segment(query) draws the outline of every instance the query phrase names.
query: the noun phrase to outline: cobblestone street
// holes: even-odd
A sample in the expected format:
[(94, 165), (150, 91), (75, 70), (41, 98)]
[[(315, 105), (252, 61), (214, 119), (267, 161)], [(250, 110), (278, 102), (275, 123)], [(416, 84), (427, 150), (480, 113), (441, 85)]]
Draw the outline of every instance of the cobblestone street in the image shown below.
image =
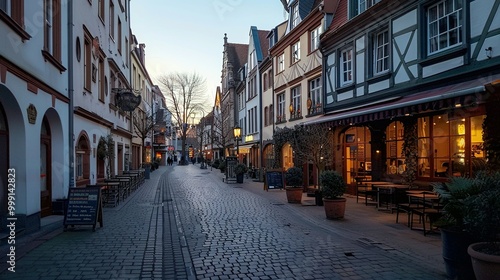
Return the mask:
[[(261, 183), (246, 179), (244, 184), (225, 184), (219, 170), (200, 169), (198, 165), (163, 167), (151, 174), (151, 178), (130, 197), (116, 208), (104, 208), (104, 227), (93, 230), (83, 227), (64, 232), (58, 228), (59, 234), (31, 250), (17, 260), (15, 274), (4, 270), (0, 275), (0, 279), (427, 279), (446, 279), (440, 253), (439, 235), (423, 237), (421, 232), (411, 231), (402, 224), (394, 224), (394, 215), (379, 212), (372, 208), (357, 204), (350, 198), (344, 221), (328, 221), (321, 215), (322, 207), (287, 204), (284, 191), (279, 190), (263, 191)], [(366, 218), (365, 227), (368, 232), (363, 231), (363, 221), (348, 216), (349, 212), (364, 211), (360, 216)], [(386, 226), (377, 217), (390, 220), (391, 227)], [(380, 223), (377, 230), (371, 230), (373, 222)], [(19, 247), (29, 245), (24, 244), (20, 241)]]

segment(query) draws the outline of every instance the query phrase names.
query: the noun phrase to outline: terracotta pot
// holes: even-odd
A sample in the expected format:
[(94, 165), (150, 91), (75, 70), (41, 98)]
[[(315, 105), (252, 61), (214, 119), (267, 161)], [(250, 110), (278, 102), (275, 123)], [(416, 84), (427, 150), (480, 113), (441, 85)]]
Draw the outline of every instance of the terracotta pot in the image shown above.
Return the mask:
[(471, 244), (468, 248), (468, 253), (471, 257), (473, 269), (477, 280), (483, 280), (498, 279), (500, 272), (500, 256), (483, 253), (477, 250), (483, 247), (492, 246), (485, 242), (480, 242)]
[(304, 189), (300, 188), (286, 187), (286, 192), (288, 203), (301, 203), (302, 196), (303, 190)]
[(345, 212), (346, 199), (345, 198), (341, 198), (329, 199), (323, 198), (323, 201), (325, 210), (326, 218), (329, 219), (343, 219)]

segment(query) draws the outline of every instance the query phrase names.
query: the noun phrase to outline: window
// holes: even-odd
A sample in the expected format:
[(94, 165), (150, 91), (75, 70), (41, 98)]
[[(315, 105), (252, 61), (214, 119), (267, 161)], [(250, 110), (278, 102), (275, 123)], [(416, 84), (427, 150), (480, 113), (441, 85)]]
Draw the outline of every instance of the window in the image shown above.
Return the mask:
[[(24, 0), (0, 0), (0, 10), (4, 11), (6, 15), (10, 17), (21, 29), (24, 28)], [(23, 38), (28, 38), (30, 37), (23, 36)], [(16, 31), (22, 31), (17, 29), (16, 29)], [(29, 36), (28, 34), (25, 35)]]
[(98, 96), (99, 94), (99, 100), (104, 103), (105, 101), (105, 80), (104, 57), (100, 56), (99, 59), (99, 84), (98, 82), (99, 86), (98, 88), (99, 90)]
[(269, 124), (269, 107), (266, 106), (264, 109), (264, 126), (268, 126)]
[(263, 83), (262, 81), (263, 87), (263, 91), (266, 91), (268, 87), (267, 77), (267, 73), (264, 73), (263, 76)]
[(284, 54), (280, 54), (282, 55), (278, 56), (277, 60), (278, 66), (277, 64), (278, 72), (280, 72), (284, 71), (285, 68), (284, 63)]
[(373, 56), (374, 64), (374, 74), (379, 74), (387, 72), (389, 69), (389, 45), (388, 32), (386, 29), (385, 31), (375, 34), (374, 39), (374, 58)]
[(102, 22), (106, 21), (105, 20), (104, 14), (105, 2), (104, 0), (99, 0), (98, 3), (98, 15)]
[(61, 9), (59, 0), (44, 0), (44, 42), (43, 53), (45, 57), (51, 56), (50, 61), (55, 62), (60, 64), (61, 58), (61, 15), (60, 13)]
[(312, 52), (318, 49), (320, 41), (321, 30), (321, 26), (318, 26), (318, 27), (311, 31), (310, 35), (311, 39), (310, 48), (310, 52)]
[(394, 121), (388, 126), (386, 130), (386, 151), (387, 155), (386, 158), (387, 170), (387, 174), (392, 175), (402, 175), (406, 168), (405, 160), (402, 154), (403, 139), (404, 133), (404, 127), (402, 123), (398, 121)]
[(269, 110), (269, 118), (268, 123), (269, 125), (273, 124), (274, 120), (274, 106), (272, 105), (270, 105)]
[(295, 63), (300, 60), (300, 41), (296, 43), (292, 46), (292, 59), (291, 57), (292, 64)]
[(286, 94), (282, 93), (277, 96), (278, 102), (278, 107), (277, 118), (276, 122), (278, 123), (283, 122), (286, 120), (285, 109), (285, 95)]
[(92, 45), (92, 41), (91, 37), (86, 34), (85, 33), (84, 46), (84, 88), (89, 92), (91, 92), (92, 66), (92, 60), (91, 56), (92, 56), (91, 52)]
[(382, 0), (351, 0), (350, 11), (351, 17), (353, 17), (362, 13), (372, 6), (381, 1)]
[(129, 38), (125, 37), (125, 52), (126, 50), (125, 57), (125, 65), (128, 69), (130, 54), (128, 39)]
[(249, 64), (248, 68), (248, 71), (250, 71), (256, 67), (257, 66), (257, 62), (256, 51), (254, 50), (250, 53), (249, 59), (248, 66)]
[(428, 117), (418, 118), (418, 176), (430, 178), (436, 177), (443, 178), (447, 178), (451, 176), (470, 177), (474, 177), (478, 171), (483, 170), (486, 164), (485, 153), (483, 149), (482, 132), (482, 125), (485, 116), (477, 116), (461, 118), (451, 118), (446, 114)]
[(321, 112), (322, 110), (321, 91), (322, 87), (321, 80), (321, 76), (310, 81), (309, 82), (309, 97), (307, 107), (308, 105), (308, 112), (309, 114), (313, 114)]
[(296, 4), (292, 7), (291, 16), (291, 29), (295, 28), (299, 23), (299, 11), (298, 4)]
[(299, 86), (296, 87), (291, 89), (291, 103), (293, 110), (291, 113), (291, 119), (297, 118), (301, 117), (301, 87)]
[(349, 84), (353, 82), (352, 71), (352, 67), (353, 63), (352, 58), (352, 52), (353, 52), (352, 48), (351, 48), (341, 51), (340, 64), (340, 86), (344, 86)]
[(53, 13), (52, 0), (45, 0), (44, 7), (44, 48), (47, 52), (52, 53), (52, 36), (53, 38), (52, 31), (52, 21)]
[(115, 19), (114, 12), (114, 5), (112, 1), (110, 1), (109, 6), (109, 27), (110, 37), (113, 39), (115, 35), (115, 28), (114, 21), (115, 23), (114, 17)]
[(268, 88), (272, 89), (273, 85), (273, 81), (272, 72), (273, 71), (269, 70), (268, 75), (269, 80), (268, 81)]
[(446, 1), (441, 1), (436, 4), (431, 6), (427, 9), (428, 27), (428, 54), (432, 54), (461, 44), (462, 40), (462, 7), (461, 0), (444, 0)]
[(120, 18), (118, 18), (118, 34), (117, 41), (118, 45), (117, 49), (118, 47), (118, 51), (121, 55), (122, 51), (122, 26)]

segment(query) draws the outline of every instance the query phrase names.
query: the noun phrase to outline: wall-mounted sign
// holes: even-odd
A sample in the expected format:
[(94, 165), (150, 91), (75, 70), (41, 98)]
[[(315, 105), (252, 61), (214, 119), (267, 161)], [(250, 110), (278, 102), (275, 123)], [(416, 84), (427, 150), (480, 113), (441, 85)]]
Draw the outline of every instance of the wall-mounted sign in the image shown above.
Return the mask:
[(115, 101), (117, 106), (124, 111), (133, 111), (141, 102), (141, 97), (142, 96), (138, 95), (137, 96), (130, 91), (126, 91), (118, 90), (116, 93)]
[(37, 115), (37, 111), (35, 106), (32, 104), (30, 104), (27, 109), (27, 114), (28, 120), (30, 124), (35, 124)]

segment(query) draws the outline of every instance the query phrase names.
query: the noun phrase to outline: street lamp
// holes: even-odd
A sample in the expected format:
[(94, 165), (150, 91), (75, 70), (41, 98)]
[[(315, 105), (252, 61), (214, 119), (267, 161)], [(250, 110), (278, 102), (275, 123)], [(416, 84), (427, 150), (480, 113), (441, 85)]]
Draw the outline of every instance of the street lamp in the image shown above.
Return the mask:
[(239, 151), (239, 141), (241, 138), (241, 129), (237, 124), (237, 126), (233, 128), (233, 132), (236, 142), (237, 151), (236, 152), (238, 157)]

